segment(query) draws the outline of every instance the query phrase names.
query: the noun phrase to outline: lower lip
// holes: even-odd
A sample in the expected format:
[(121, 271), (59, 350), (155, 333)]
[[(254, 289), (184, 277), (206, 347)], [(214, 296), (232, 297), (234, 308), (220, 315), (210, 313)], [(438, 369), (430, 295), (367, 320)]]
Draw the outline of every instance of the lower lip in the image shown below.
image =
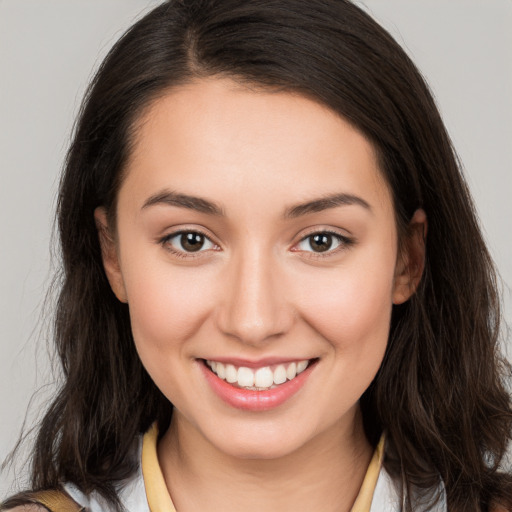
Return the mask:
[(200, 365), (207, 381), (215, 393), (225, 402), (234, 408), (251, 411), (264, 411), (278, 407), (289, 399), (302, 388), (311, 373), (312, 369), (315, 365), (316, 361), (309, 364), (307, 368), (293, 379), (282, 384), (272, 389), (262, 391), (250, 390), (236, 387), (221, 379), (215, 374), (201, 360)]

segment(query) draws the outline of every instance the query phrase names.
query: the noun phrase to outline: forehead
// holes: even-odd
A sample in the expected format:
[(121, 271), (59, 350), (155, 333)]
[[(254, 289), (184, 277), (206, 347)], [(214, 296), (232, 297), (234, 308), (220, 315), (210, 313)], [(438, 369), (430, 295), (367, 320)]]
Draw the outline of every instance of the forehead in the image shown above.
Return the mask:
[(228, 79), (211, 78), (197, 81), (174, 88), (152, 102), (138, 122), (132, 153), (128, 163), (125, 182), (121, 188), (121, 195), (128, 192), (140, 195), (155, 193), (158, 188), (166, 187), (195, 195), (219, 197), (220, 202), (236, 203), (237, 197), (248, 191), (259, 197), (260, 207), (277, 202), (284, 204), (338, 192), (364, 194), (373, 202), (384, 208), (390, 208), (390, 195), (387, 184), (381, 173), (373, 146), (359, 131), (333, 111), (313, 100), (292, 92), (275, 92), (261, 88), (248, 88)]

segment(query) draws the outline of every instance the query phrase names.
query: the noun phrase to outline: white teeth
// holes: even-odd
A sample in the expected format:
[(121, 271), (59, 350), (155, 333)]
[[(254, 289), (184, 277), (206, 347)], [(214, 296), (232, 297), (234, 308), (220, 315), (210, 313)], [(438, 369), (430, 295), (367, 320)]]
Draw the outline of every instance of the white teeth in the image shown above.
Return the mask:
[(297, 374), (299, 374), (303, 372), (307, 367), (308, 365), (308, 361), (301, 361), (297, 363)]
[(269, 366), (253, 369), (246, 367), (241, 367), (237, 368), (231, 364), (225, 364), (207, 359), (207, 364), (217, 376), (231, 384), (235, 384), (243, 388), (257, 390), (269, 389), (293, 379), (307, 368), (309, 364), (309, 360), (303, 360), (290, 363), (286, 365), (282, 364), (278, 365), (272, 370)]
[(241, 387), (250, 387), (254, 386), (254, 380), (255, 376), (253, 371), (250, 369), (246, 367), (240, 367), (238, 370), (238, 385)]
[(256, 370), (254, 381), (254, 385), (259, 388), (265, 388), (270, 387), (273, 383), (273, 374), (272, 370), (268, 367), (264, 367)]
[(225, 380), (229, 383), (233, 383), (237, 382), (238, 377), (238, 373), (236, 368), (233, 365), (229, 364), (227, 365), (226, 366), (226, 370), (225, 374), (226, 376)]
[(279, 365), (274, 371), (274, 375), (273, 380), (274, 384), (278, 385), (283, 383), (287, 380), (287, 376), (286, 369), (283, 365)]
[(288, 367), (286, 372), (288, 380), (291, 380), (296, 377), (297, 373), (297, 367), (296, 363), (291, 363)]
[(226, 370), (224, 364), (220, 363), (217, 363), (216, 366), (216, 372), (219, 377), (220, 378), (224, 380), (226, 376)]

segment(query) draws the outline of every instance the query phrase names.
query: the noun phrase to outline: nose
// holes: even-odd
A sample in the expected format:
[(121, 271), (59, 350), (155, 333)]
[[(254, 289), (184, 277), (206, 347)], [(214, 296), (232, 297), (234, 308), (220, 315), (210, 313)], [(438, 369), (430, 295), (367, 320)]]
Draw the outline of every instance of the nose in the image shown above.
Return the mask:
[(254, 251), (250, 254), (241, 254), (236, 260), (229, 263), (228, 275), (226, 280), (221, 284), (222, 290), (219, 302), (217, 318), (218, 327), (224, 334), (235, 338), (246, 345), (259, 346), (279, 337), (289, 331), (293, 323), (295, 314), (286, 292), (286, 279), (273, 258)]

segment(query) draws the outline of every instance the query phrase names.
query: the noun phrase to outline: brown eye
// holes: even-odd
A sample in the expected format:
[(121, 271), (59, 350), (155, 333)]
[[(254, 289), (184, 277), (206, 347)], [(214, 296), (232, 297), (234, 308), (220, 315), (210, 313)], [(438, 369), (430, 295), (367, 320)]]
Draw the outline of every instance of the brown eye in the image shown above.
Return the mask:
[(183, 249), (188, 252), (194, 252), (198, 251), (203, 247), (205, 239), (204, 235), (197, 233), (192, 232), (188, 233), (182, 233), (180, 236), (180, 244)]
[(183, 232), (174, 233), (165, 237), (162, 241), (162, 243), (175, 253), (190, 253), (199, 252), (215, 248), (215, 244), (205, 235), (199, 232), (193, 231), (181, 231)]
[(347, 237), (337, 233), (325, 232), (317, 232), (309, 235), (302, 239), (297, 245), (298, 250), (317, 254), (324, 253), (334, 253), (339, 248), (350, 246), (353, 242), (353, 240)]
[(316, 234), (309, 237), (309, 244), (312, 250), (316, 252), (324, 252), (330, 249), (333, 243), (333, 235), (326, 233), (319, 233), (321, 234)]

